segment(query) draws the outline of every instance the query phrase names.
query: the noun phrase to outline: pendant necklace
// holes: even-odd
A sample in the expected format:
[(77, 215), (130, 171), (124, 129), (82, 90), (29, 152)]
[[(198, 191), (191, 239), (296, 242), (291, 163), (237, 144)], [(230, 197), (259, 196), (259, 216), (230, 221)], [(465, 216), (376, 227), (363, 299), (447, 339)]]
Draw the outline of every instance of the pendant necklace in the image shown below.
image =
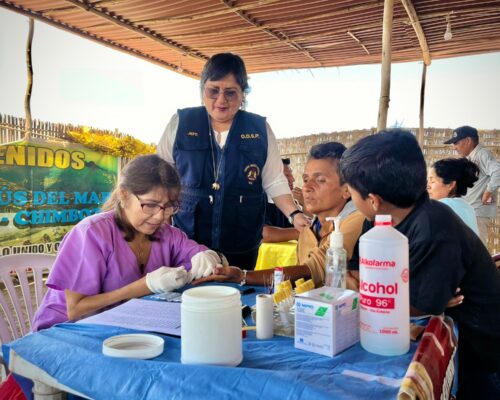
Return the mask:
[(219, 190), (220, 188), (220, 184), (218, 181), (221, 167), (224, 150), (224, 148), (221, 149), (222, 153), (219, 160), (219, 161), (216, 167), (216, 165), (214, 148), (212, 130), (211, 126), (209, 121), (209, 132), (211, 148), (212, 162), (213, 170), (214, 182), (213, 182), (211, 187), (215, 190)]

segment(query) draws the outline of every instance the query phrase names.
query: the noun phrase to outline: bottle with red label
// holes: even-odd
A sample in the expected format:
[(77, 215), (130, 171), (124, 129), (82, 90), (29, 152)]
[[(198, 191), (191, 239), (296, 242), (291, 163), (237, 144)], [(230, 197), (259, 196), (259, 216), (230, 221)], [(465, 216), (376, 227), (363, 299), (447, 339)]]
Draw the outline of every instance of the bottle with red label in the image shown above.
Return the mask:
[(369, 352), (382, 355), (400, 355), (406, 353), (409, 349), (410, 344), (409, 321), (409, 257), (408, 238), (392, 227), (392, 219), (390, 215), (377, 215), (375, 219), (375, 226), (360, 237), (359, 246), (360, 296), (360, 339), (362, 347)]

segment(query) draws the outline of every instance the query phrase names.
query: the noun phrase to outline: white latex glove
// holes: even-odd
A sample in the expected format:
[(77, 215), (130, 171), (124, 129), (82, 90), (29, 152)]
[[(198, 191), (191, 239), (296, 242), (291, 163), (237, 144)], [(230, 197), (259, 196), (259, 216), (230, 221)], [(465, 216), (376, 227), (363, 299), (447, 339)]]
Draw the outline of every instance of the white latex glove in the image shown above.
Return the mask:
[(188, 281), (188, 273), (183, 266), (175, 268), (169, 268), (162, 266), (154, 271), (146, 274), (146, 283), (149, 290), (154, 293), (160, 293), (165, 292), (172, 291), (181, 287), (185, 285)]
[(221, 259), (215, 251), (211, 250), (208, 250), (198, 253), (191, 258), (191, 263), (192, 267), (190, 272), (192, 279), (197, 279), (211, 275), (216, 265), (222, 263)]

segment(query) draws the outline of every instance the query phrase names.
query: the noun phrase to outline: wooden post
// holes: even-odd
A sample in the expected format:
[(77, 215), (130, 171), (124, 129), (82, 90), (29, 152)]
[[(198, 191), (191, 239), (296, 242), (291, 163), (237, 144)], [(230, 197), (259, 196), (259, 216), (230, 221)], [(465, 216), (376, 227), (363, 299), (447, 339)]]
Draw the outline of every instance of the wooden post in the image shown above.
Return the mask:
[(424, 111), (425, 95), (426, 75), (427, 65), (424, 61), (423, 66), (421, 83), (420, 100), (419, 125), (419, 129), (417, 138), (420, 146), (423, 150), (424, 142)]
[(393, 12), (394, 0), (385, 0), (384, 5), (383, 25), (382, 42), (382, 53), (381, 76), (381, 90), (379, 104), (379, 108), (377, 128), (378, 131), (385, 129), (387, 124), (387, 118), (390, 96), (390, 83), (391, 67), (392, 51), (391, 47), (392, 43), (392, 32)]
[(29, 29), (27, 42), (26, 49), (26, 61), (28, 76), (27, 83), (27, 87), (25, 97), (25, 114), (26, 118), (25, 125), (25, 135), (24, 140), (29, 141), (31, 137), (32, 129), (32, 122), (30, 102), (32, 89), (33, 79), (32, 57), (31, 56), (32, 43), (34, 31), (34, 19), (30, 17), (29, 24)]

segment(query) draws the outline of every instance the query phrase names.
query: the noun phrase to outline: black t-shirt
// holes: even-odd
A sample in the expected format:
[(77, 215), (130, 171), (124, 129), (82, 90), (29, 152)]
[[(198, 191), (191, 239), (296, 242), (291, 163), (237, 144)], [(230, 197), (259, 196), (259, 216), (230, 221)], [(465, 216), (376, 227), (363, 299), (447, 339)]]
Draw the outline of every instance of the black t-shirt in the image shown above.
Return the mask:
[[(422, 312), (432, 314), (440, 314), (444, 311), (460, 324), (490, 336), (500, 337), (500, 275), (489, 253), (477, 235), (447, 206), (437, 201), (430, 200), (426, 193), (416, 204), (411, 213), (395, 228), (409, 239), (410, 284), (410, 304)], [(465, 298), (461, 305), (445, 310), (447, 302), (453, 297), (458, 286)], [(359, 270), (359, 265), (358, 240), (348, 269)], [(362, 234), (373, 227), (373, 223), (366, 220), (363, 226)]]
[(283, 228), (289, 228), (294, 226), (289, 223), (288, 219), (274, 203), (267, 202), (266, 206), (265, 223), (266, 225), (278, 227)]

